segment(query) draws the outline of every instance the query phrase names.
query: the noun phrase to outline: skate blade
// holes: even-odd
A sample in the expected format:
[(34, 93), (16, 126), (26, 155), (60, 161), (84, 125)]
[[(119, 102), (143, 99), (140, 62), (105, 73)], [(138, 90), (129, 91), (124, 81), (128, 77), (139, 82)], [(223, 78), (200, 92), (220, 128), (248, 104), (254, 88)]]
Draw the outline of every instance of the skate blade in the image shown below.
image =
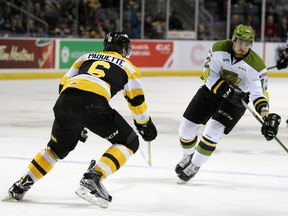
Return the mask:
[(100, 197), (98, 197), (90, 193), (91, 191), (88, 189), (82, 186), (80, 186), (75, 192), (79, 197), (99, 207), (104, 208), (108, 208), (109, 204), (110, 203), (106, 200)]
[(17, 200), (11, 196), (9, 195), (6, 196), (6, 197), (2, 199), (2, 202), (18, 202), (18, 200)]
[(189, 181), (185, 181), (179, 178), (177, 182), (177, 184), (185, 184)]

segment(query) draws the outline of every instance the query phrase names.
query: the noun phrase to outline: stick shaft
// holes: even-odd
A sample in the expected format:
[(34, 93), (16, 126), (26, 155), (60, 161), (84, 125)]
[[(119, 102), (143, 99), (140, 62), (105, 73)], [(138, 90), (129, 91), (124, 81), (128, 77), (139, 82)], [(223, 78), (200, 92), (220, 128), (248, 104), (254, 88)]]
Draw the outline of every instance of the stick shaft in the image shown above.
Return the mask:
[(151, 142), (149, 142), (147, 143), (148, 147), (148, 163), (151, 167), (152, 163), (152, 159), (151, 146)]
[(276, 65), (274, 66), (268, 67), (267, 70), (268, 70), (278, 67)]
[[(256, 112), (254, 112), (250, 106), (244, 101), (242, 99), (242, 103), (251, 113), (258, 121), (261, 125), (263, 125), (263, 121)], [(286, 152), (287, 154), (288, 152), (288, 150), (286, 146), (278, 139), (276, 135), (275, 134), (274, 138), (277, 142)]]

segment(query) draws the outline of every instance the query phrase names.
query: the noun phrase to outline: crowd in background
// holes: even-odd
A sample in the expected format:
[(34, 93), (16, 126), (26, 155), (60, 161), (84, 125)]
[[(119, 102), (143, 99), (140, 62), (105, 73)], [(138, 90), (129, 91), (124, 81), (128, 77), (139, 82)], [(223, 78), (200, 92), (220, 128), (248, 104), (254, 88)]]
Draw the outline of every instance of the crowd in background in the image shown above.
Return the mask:
[[(11, 0), (9, 1), (1, 1), (0, 16), (0, 36), (5, 37), (60, 37), (65, 38), (69, 37), (92, 38), (103, 38), (106, 32), (120, 29), (119, 14), (120, 0), (114, 0), (32, 0), (28, 1), (22, 0)], [(267, 0), (267, 9), (265, 17), (265, 41), (286, 41), (288, 29), (288, 7), (287, 0), (276, 0), (271, 1)], [(253, 26), (256, 33), (256, 40), (259, 40), (261, 32), (261, 0), (232, 0), (231, 15), (231, 31), (233, 31), (234, 27), (241, 23)], [(141, 38), (141, 0), (124, 0), (123, 17), (123, 31), (129, 33), (130, 37), (136, 39)], [(164, 39), (166, 34), (166, 15), (161, 11), (145, 12), (144, 29), (144, 38), (149, 39)], [(180, 15), (176, 10), (172, 10), (169, 19), (169, 30), (186, 30)], [(207, 40), (212, 39), (205, 22), (200, 22), (198, 29), (198, 39)], [(219, 10), (215, 9), (221, 19), (226, 19), (227, 7), (227, 0), (217, 2), (221, 6)]]
[[(281, 41), (285, 42), (287, 40), (288, 32), (288, 4), (287, 0), (266, 0), (266, 11), (265, 18), (264, 31), (265, 41), (270, 42), (277, 42)], [(238, 24), (243, 23), (249, 25), (253, 27), (256, 34), (256, 39), (260, 39), (261, 29), (261, 12), (262, 0), (238, 0), (232, 1), (231, 16), (231, 30), (233, 30)]]
[[(30, 1), (12, 0), (8, 3), (4, 2), (0, 2), (1, 6), (0, 11), (0, 28), (1, 36), (8, 37), (17, 37), (21, 36), (34, 37), (58, 37), (103, 38), (106, 32), (119, 30), (119, 0), (79, 0), (77, 5), (75, 0), (36, 0)], [(124, 0), (123, 31), (129, 32), (131, 38), (140, 38), (141, 34), (141, 0)], [(164, 38), (165, 18), (161, 12), (147, 14), (145, 21), (145, 38), (161, 39)], [(13, 7), (15, 4), (17, 8)]]

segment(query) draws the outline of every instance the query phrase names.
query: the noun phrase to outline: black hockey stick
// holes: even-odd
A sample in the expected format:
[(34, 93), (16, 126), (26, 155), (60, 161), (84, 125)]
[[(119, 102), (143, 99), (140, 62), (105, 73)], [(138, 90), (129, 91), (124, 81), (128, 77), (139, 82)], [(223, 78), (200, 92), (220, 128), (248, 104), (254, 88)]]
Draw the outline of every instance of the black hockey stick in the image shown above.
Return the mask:
[[(244, 108), (245, 106), (258, 121), (262, 126), (263, 124), (263, 119), (262, 121), (261, 117), (258, 116), (256, 112), (255, 113), (243, 99), (242, 102), (243, 106), (244, 104)], [(288, 150), (286, 146), (278, 139), (276, 135), (275, 134), (274, 138), (278, 143), (286, 152), (287, 154), (288, 152)]]

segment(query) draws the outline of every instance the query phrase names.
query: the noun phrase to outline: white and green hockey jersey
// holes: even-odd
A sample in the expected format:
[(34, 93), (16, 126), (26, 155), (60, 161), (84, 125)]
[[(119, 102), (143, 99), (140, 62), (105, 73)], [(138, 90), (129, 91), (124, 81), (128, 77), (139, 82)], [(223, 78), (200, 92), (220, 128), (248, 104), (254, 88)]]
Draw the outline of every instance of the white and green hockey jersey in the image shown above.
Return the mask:
[(203, 70), (203, 77), (205, 84), (212, 92), (216, 94), (220, 92), (224, 87), (231, 83), (238, 86), (243, 92), (249, 92), (252, 101), (256, 111), (259, 113), (262, 111), (269, 109), (269, 102), (268, 104), (269, 96), (267, 90), (267, 84), (268, 80), (267, 75), (267, 69), (265, 64), (259, 55), (250, 49), (247, 55), (242, 59), (236, 59), (232, 54), (232, 46), (233, 44), (231, 40), (223, 40), (214, 43), (208, 53), (205, 64)]

